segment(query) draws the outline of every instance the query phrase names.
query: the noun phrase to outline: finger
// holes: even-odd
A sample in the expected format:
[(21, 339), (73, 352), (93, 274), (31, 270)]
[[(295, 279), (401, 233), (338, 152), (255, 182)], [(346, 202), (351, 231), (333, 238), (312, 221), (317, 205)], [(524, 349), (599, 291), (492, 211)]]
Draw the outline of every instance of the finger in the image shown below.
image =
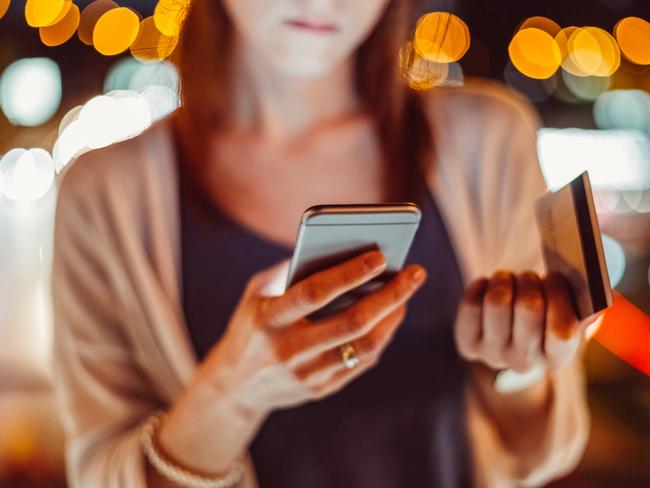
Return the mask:
[(338, 296), (362, 284), (383, 271), (386, 264), (385, 258), (381, 252), (373, 250), (350, 259), (341, 264), (333, 266), (325, 270), (317, 272), (288, 288), (284, 295), (277, 297), (270, 297), (262, 303), (263, 313), (267, 324), (271, 326), (284, 326), (306, 316), (322, 307)]
[(394, 311), (408, 300), (424, 281), (426, 277), (426, 270), (418, 265), (410, 265), (400, 272), (387, 283), (377, 290), (361, 298), (354, 304), (342, 311), (312, 323), (310, 327), (303, 327), (298, 332), (301, 336), (301, 342), (307, 355), (317, 355), (325, 351), (336, 347), (365, 335), (371, 330), (385, 317)]
[(322, 384), (311, 388), (313, 398), (317, 399), (321, 399), (330, 395), (340, 390), (355, 379), (364, 373), (374, 365), (366, 363), (365, 365), (359, 365), (351, 369), (345, 369), (337, 371), (329, 380)]
[[(350, 342), (356, 352), (361, 364), (374, 364), (385, 349), (405, 316), (406, 307), (402, 305), (379, 322), (373, 330), (364, 336)], [(300, 381), (315, 384), (319, 384), (329, 379), (337, 372), (343, 369), (347, 369), (342, 360), (340, 349), (336, 347), (322, 353), (318, 356), (303, 363), (295, 368), (295, 375)]]
[(290, 263), (290, 259), (285, 259), (268, 268), (262, 270), (253, 275), (248, 282), (244, 291), (244, 296), (256, 295), (267, 296), (281, 295), (284, 291), (284, 285), (286, 281)]
[(550, 274), (543, 279), (543, 287), (546, 298), (546, 327), (544, 339), (544, 353), (549, 366), (555, 368), (567, 364), (576, 352), (580, 339), (580, 324), (576, 316), (571, 300), (569, 289), (562, 277), (557, 274)]
[(512, 311), (514, 279), (512, 273), (504, 271), (498, 271), (490, 279), (485, 295), (483, 304), (482, 333), (480, 346), (482, 356), (491, 367), (499, 369), (505, 367), (504, 354), (511, 336)]
[(543, 359), (542, 348), (544, 333), (545, 309), (545, 301), (541, 280), (537, 274), (532, 272), (516, 275), (514, 314), (512, 332), (512, 338), (509, 349), (509, 366), (517, 372), (525, 372)]
[(483, 301), (488, 282), (484, 277), (473, 281), (468, 285), (459, 304), (454, 327), (454, 335), (457, 348), (461, 356), (471, 361), (478, 357), (478, 350), (481, 332)]

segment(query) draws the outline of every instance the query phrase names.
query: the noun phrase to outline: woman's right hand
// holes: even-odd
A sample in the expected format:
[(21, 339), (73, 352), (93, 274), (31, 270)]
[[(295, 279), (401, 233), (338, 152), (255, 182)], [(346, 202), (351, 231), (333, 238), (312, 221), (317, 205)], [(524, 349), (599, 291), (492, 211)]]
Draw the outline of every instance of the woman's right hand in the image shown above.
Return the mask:
[[(245, 450), (265, 416), (275, 409), (288, 407), (324, 397), (337, 391), (376, 363), (405, 315), (406, 303), (427, 277), (425, 269), (418, 265), (407, 266), (378, 289), (361, 298), (344, 310), (312, 322), (305, 317), (339, 296), (380, 274), (385, 268), (385, 257), (378, 251), (370, 251), (315, 274), (289, 287), (281, 296), (269, 296), (266, 292), (270, 284), (286, 273), (287, 261), (257, 273), (249, 281), (222, 337), (202, 362), (185, 392), (173, 406), (167, 423), (161, 428), (160, 441), (164, 450), (185, 465), (203, 472), (219, 472)], [(350, 370), (343, 364), (339, 347), (347, 342), (352, 344), (361, 362)], [(215, 466), (215, 460), (220, 460), (224, 466)]]

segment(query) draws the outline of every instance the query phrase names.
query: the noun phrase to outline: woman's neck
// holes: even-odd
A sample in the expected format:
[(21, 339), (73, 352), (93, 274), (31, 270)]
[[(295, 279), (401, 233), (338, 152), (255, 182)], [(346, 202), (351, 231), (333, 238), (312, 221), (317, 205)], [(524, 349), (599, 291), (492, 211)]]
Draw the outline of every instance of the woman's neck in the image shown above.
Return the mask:
[(270, 142), (279, 144), (298, 138), (319, 127), (322, 123), (359, 112), (359, 102), (354, 85), (354, 63), (352, 59), (347, 59), (322, 77), (305, 77), (291, 76), (280, 72), (265, 62), (263, 56), (256, 56), (251, 47), (242, 42), (236, 46), (233, 86), (235, 95), (233, 119), (233, 125), (236, 130), (250, 131)]

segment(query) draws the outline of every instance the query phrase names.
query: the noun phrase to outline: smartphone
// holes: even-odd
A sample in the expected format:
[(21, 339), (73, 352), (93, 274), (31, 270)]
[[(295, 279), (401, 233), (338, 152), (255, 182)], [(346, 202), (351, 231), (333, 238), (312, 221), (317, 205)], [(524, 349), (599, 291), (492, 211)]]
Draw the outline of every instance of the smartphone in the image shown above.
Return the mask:
[(319, 205), (311, 207), (304, 211), (299, 228), (286, 286), (290, 286), (312, 274), (338, 264), (364, 252), (374, 249), (381, 251), (385, 256), (387, 263), (385, 270), (380, 275), (335, 299), (326, 306), (311, 314), (308, 318), (313, 319), (321, 318), (346, 307), (364, 295), (378, 288), (398, 272), (404, 264), (421, 219), (421, 211), (414, 203), (375, 204)]

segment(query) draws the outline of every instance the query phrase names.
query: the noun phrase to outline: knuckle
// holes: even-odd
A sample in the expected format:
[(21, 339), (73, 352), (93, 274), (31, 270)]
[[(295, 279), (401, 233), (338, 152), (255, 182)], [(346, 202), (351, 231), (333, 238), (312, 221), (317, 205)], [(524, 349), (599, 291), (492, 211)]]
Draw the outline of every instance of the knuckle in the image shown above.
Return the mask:
[(374, 351), (380, 347), (381, 343), (380, 338), (375, 334), (368, 334), (357, 340), (358, 347), (363, 354), (370, 354)]
[(319, 299), (321, 292), (321, 286), (312, 280), (310, 280), (305, 282), (301, 288), (299, 296), (300, 300), (305, 304), (309, 305), (313, 305), (317, 303)]
[(509, 304), (512, 300), (513, 293), (511, 287), (506, 284), (500, 283), (490, 287), (486, 294), (486, 300), (489, 304), (499, 306), (503, 306)]
[(521, 295), (517, 300), (517, 304), (527, 311), (533, 313), (540, 313), (543, 311), (545, 304), (543, 296), (540, 292), (536, 291), (530, 291)]
[(358, 308), (352, 308), (346, 312), (343, 321), (345, 331), (350, 333), (355, 334), (364, 329), (368, 321), (368, 317), (366, 312)]

